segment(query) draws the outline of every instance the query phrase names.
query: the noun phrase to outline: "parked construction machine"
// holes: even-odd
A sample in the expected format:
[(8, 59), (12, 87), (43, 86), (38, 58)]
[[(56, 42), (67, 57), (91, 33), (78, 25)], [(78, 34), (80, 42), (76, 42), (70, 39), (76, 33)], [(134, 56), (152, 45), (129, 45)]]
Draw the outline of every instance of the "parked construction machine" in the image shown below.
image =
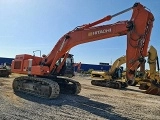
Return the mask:
[[(34, 56), (26, 54), (17, 55), (12, 63), (12, 67), (11, 68), (13, 73), (19, 73), (29, 75), (27, 76), (23, 76), (15, 78), (13, 82), (13, 88), (14, 92), (18, 91), (32, 94), (41, 97), (50, 98), (55, 98), (61, 93), (79, 94), (81, 87), (80, 83), (70, 78), (66, 78), (65, 76), (73, 77), (73, 63), (74, 65), (73, 55), (69, 54), (69, 50), (73, 47), (77, 45), (89, 42), (96, 41), (104, 39), (113, 37), (126, 35), (127, 37), (126, 63), (127, 70), (126, 74), (128, 83), (133, 84), (135, 71), (139, 65), (143, 61), (145, 56), (147, 56), (147, 48), (150, 40), (150, 36), (153, 24), (154, 18), (151, 12), (147, 10), (144, 6), (139, 3), (135, 3), (134, 6), (113, 15), (109, 15), (103, 18), (92, 23), (82, 25), (77, 27), (71, 31), (62, 36), (58, 41), (52, 50), (48, 55), (41, 57)], [(120, 21), (113, 24), (105, 25), (97, 25), (103, 22), (108, 21), (117, 16), (130, 10), (134, 10), (132, 16), (130, 20)]]
[[(148, 58), (149, 70), (142, 71), (138, 75), (135, 79), (136, 83), (140, 85), (139, 88), (139, 89), (146, 90), (145, 93), (150, 94), (160, 95), (160, 77), (159, 70), (160, 72), (159, 63), (157, 51), (155, 48), (156, 47), (150, 46), (150, 48), (148, 52)], [(144, 70), (144, 68), (142, 69)], [(157, 71), (156, 69), (157, 67)]]
[(123, 70), (121, 66), (122, 64), (126, 63), (126, 56), (121, 56), (123, 57), (118, 58), (113, 64), (109, 70), (110, 71), (92, 71), (91, 73), (91, 77), (94, 78), (91, 82), (92, 85), (98, 86), (109, 87), (118, 89), (127, 87), (128, 86), (125, 79), (125, 76), (123, 76)]
[(0, 77), (9, 77), (9, 76), (11, 73), (11, 65), (7, 63), (4, 63), (0, 65)]

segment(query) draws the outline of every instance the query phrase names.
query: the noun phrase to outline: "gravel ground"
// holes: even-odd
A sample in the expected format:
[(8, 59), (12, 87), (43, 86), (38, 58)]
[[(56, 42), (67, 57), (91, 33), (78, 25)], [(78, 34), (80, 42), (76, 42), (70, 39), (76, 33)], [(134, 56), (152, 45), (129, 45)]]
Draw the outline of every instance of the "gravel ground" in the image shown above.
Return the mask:
[(72, 78), (80, 82), (82, 86), (82, 92), (78, 95), (69, 95), (61, 94), (57, 99), (50, 100), (39, 98), (25, 94), (19, 93), (15, 95), (12, 90), (12, 82), (16, 75), (13, 75), (8, 78), (0, 78), (0, 120), (74, 120), (108, 120), (106, 119), (113, 120), (160, 120), (160, 97), (158, 96), (150, 95), (142, 93), (142, 91), (138, 89), (138, 87), (129, 86), (127, 89), (119, 90), (115, 89), (93, 86), (89, 83), (91, 82), (90, 77), (76, 76)]

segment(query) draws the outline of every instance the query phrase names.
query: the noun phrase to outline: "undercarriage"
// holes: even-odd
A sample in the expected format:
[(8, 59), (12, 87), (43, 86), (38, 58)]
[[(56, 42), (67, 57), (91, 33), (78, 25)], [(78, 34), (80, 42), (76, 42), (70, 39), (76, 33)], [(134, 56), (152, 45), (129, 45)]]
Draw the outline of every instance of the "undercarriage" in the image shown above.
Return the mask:
[(124, 88), (128, 86), (126, 82), (119, 81), (115, 80), (117, 81), (111, 80), (93, 80), (92, 79), (91, 84), (97, 86), (108, 87), (118, 89)]
[(58, 97), (60, 93), (65, 94), (76, 94), (80, 93), (81, 89), (81, 86), (79, 82), (70, 79), (62, 78), (57, 78), (59, 77), (53, 78), (46, 78), (36, 77), (26, 76), (22, 76), (14, 79), (13, 84), (12, 84), (14, 92), (23, 92), (28, 94), (32, 94), (32, 95), (44, 98), (50, 99)]

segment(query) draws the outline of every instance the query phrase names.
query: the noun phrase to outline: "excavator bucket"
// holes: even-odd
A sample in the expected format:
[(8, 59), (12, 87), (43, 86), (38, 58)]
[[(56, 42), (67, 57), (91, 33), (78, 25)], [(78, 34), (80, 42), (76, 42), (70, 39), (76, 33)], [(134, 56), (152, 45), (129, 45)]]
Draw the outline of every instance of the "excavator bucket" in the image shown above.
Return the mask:
[(150, 87), (147, 82), (143, 82), (145, 83), (140, 83), (139, 89), (144, 90), (146, 90)]
[(151, 84), (149, 88), (145, 91), (146, 94), (159, 95), (160, 95), (160, 84), (157, 84), (157, 83), (153, 81), (152, 83), (151, 81)]

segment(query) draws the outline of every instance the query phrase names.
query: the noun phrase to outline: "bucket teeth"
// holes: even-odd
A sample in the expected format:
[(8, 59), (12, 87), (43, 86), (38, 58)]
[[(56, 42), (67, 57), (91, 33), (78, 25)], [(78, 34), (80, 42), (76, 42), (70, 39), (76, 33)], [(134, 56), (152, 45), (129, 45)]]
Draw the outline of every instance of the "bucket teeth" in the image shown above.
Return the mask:
[(148, 83), (141, 83), (139, 87), (139, 89), (144, 90), (146, 90), (150, 87), (146, 84)]

